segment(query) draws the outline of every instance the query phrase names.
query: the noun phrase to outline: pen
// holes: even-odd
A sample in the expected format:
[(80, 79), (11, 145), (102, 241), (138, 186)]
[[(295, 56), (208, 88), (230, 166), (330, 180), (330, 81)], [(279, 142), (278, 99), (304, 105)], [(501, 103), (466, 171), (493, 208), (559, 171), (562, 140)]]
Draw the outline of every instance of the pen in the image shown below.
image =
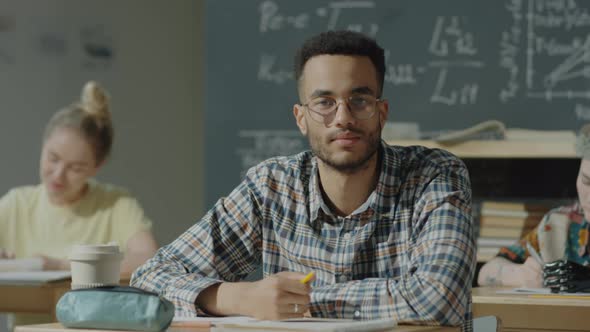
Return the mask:
[(314, 272), (309, 272), (304, 278), (299, 281), (303, 284), (307, 284), (314, 276)]
[(544, 265), (544, 262), (540, 256), (531, 244), (527, 240), (526, 244), (527, 250), (528, 250), (530, 255), (542, 266)]

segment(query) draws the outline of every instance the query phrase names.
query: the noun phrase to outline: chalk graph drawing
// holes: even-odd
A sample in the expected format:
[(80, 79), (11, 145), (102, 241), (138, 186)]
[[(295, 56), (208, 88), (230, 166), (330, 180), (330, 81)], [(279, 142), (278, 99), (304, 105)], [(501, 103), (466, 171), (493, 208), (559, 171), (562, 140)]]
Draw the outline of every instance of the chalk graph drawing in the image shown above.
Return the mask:
[[(567, 99), (590, 100), (590, 35), (590, 16), (587, 8), (579, 7), (580, 2), (570, 0), (552, 1), (535, 1), (529, 0), (526, 12), (526, 80), (527, 96), (531, 98), (542, 98), (548, 101), (559, 98)], [(556, 31), (564, 31), (568, 31), (567, 40), (557, 38)], [(538, 66), (537, 63), (548, 63), (552, 66)], [(547, 72), (540, 72), (537, 68), (548, 68)]]

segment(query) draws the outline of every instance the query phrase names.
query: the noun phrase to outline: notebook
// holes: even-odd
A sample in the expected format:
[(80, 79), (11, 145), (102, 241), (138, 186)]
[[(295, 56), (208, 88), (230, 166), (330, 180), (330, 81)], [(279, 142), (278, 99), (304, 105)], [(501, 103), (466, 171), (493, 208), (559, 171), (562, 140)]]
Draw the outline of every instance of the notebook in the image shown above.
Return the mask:
[(314, 331), (343, 332), (359, 332), (382, 331), (387, 331), (392, 329), (397, 325), (395, 321), (391, 319), (367, 320), (329, 319), (321, 318), (303, 318), (299, 319), (293, 319), (278, 321), (250, 321), (228, 322), (216, 322), (212, 324), (211, 331), (271, 331), (305, 332)]
[(43, 266), (43, 262), (41, 258), (19, 258), (15, 259), (0, 259), (0, 272), (7, 272), (28, 271), (38, 271), (42, 270)]

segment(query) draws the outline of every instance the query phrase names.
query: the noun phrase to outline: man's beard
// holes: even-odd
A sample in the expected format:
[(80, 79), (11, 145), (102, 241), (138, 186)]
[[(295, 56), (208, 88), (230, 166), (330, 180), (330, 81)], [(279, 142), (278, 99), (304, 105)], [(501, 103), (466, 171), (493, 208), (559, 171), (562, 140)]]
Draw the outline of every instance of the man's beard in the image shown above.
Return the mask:
[(340, 161), (334, 159), (331, 152), (326, 148), (329, 143), (321, 144), (320, 138), (307, 134), (311, 150), (324, 164), (337, 171), (348, 174), (353, 174), (365, 168), (370, 160), (378, 151), (380, 144), (381, 130), (380, 124), (377, 124), (378, 129), (374, 131), (370, 135), (366, 136), (362, 131), (354, 128), (347, 128), (341, 131), (346, 131), (357, 134), (362, 137), (366, 137), (368, 146), (366, 150), (357, 158)]

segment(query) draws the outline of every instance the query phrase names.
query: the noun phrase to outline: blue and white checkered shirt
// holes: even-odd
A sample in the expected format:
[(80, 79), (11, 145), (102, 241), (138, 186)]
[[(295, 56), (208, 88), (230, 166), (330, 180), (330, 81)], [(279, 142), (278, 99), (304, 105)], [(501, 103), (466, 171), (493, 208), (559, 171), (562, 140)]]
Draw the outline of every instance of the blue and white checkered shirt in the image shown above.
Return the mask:
[(472, 232), (471, 193), (468, 173), (462, 161), (446, 151), (415, 146), (411, 147), (389, 146), (382, 142), (380, 153), (380, 176), (375, 189), (364, 204), (349, 216), (339, 217), (333, 214), (323, 200), (320, 188), (316, 157), (309, 151), (289, 157), (272, 158), (250, 169), (241, 184), (226, 197), (220, 199), (204, 217), (172, 243), (160, 249), (155, 256), (135, 272), (131, 280), (132, 285), (159, 293), (174, 303), (179, 316), (193, 316), (203, 311), (194, 305), (198, 294), (206, 288), (222, 281), (239, 281), (261, 265), (264, 276), (284, 271), (315, 272), (316, 278), (312, 285), (310, 312), (314, 316), (339, 318), (372, 319), (390, 317), (398, 321), (431, 325), (459, 325), (471, 319), (471, 282), (475, 264), (475, 246)]

